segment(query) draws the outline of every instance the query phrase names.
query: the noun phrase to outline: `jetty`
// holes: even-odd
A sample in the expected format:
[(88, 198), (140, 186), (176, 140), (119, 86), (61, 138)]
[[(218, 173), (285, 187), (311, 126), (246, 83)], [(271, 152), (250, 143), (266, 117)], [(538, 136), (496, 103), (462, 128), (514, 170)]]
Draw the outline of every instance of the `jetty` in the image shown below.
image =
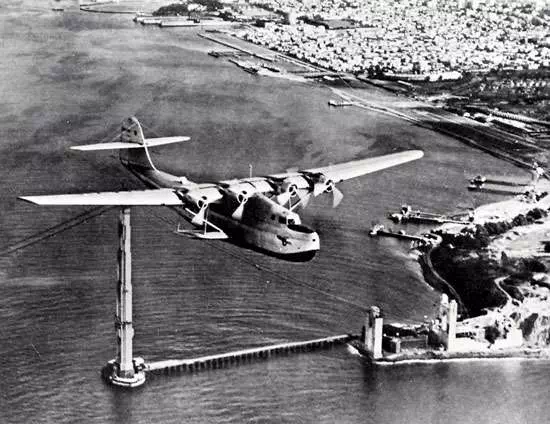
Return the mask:
[(414, 210), (408, 205), (403, 205), (400, 211), (388, 214), (388, 219), (389, 219), (396, 223), (408, 223), (431, 224), (440, 225), (446, 223), (464, 224), (468, 222), (441, 214), (433, 213), (420, 210)]
[(159, 25), (161, 27), (194, 27), (215, 26), (223, 26), (232, 25), (232, 22), (216, 19), (201, 20), (195, 19), (173, 19), (169, 20), (162, 20)]
[(424, 246), (430, 245), (433, 246), (442, 242), (441, 237), (435, 234), (429, 233), (424, 234), (420, 235), (415, 235), (407, 234), (405, 231), (401, 230), (397, 232), (385, 229), (384, 225), (379, 224), (374, 226), (369, 233), (369, 236), (374, 237), (382, 236), (386, 237), (390, 237), (403, 240), (410, 241), (419, 245)]
[(305, 78), (319, 78), (328, 77), (337, 79), (340, 78), (345, 78), (347, 75), (343, 73), (339, 72), (325, 71), (307, 71), (299, 74)]
[(209, 369), (216, 369), (238, 364), (257, 359), (267, 359), (271, 357), (293, 353), (306, 352), (330, 348), (337, 345), (342, 345), (352, 341), (358, 338), (358, 336), (349, 334), (345, 334), (304, 341), (283, 343), (255, 348), (252, 348), (213, 355), (199, 357), (191, 359), (174, 359), (145, 363), (144, 370), (147, 373), (160, 374), (167, 374), (179, 372), (194, 372)]
[(231, 57), (250, 56), (249, 54), (241, 51), (229, 50), (222, 50), (218, 51), (216, 50), (212, 50), (208, 52), (208, 55), (218, 58), (223, 57)]
[(533, 175), (531, 181), (518, 181), (514, 178), (504, 177), (495, 177), (479, 175), (469, 180), (468, 190), (486, 192), (495, 194), (510, 195), (517, 195), (532, 191), (535, 187), (540, 177), (544, 175), (546, 172), (535, 164), (532, 171)]
[(198, 36), (213, 42), (224, 46), (247, 54), (269, 62), (275, 62), (275, 56), (270, 56), (263, 54), (257, 53), (249, 49), (240, 46), (225, 40), (223, 40), (212, 35), (203, 32), (198, 34)]
[(247, 72), (254, 74), (258, 73), (260, 67), (258, 64), (248, 61), (243, 61), (232, 59), (228, 59), (228, 61), (234, 64)]
[(328, 101), (328, 105), (334, 107), (340, 107), (353, 106), (354, 104), (353, 102), (344, 100), (332, 100), (332, 99)]

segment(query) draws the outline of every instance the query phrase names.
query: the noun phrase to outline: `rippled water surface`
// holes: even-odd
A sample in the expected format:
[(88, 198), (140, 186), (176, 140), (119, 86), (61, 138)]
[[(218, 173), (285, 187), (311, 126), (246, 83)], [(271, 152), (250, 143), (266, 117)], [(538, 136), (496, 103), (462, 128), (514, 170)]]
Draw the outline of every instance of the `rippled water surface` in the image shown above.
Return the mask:
[[(186, 357), (272, 343), (359, 331), (366, 306), (380, 305), (390, 320), (413, 321), (432, 313), (438, 296), (423, 282), (419, 267), (405, 245), (393, 240), (372, 240), (366, 235), (373, 221), (382, 221), (387, 210), (405, 203), (442, 212), (497, 198), (474, 197), (465, 190), (467, 178), (479, 173), (523, 175), (519, 170), (457, 142), (391, 117), (360, 110), (327, 108), (330, 91), (321, 85), (305, 85), (251, 75), (205, 53), (216, 46), (196, 36), (196, 30), (150, 28), (134, 24), (128, 16), (83, 13), (74, 8), (59, 14), (36, 0), (9, 0), (0, 6), (0, 83), (2, 98), (0, 105), (0, 225), (4, 247), (83, 211), (78, 208), (41, 208), (15, 201), (17, 195), (140, 188), (109, 152), (75, 153), (68, 146), (112, 139), (125, 116), (137, 115), (149, 136), (191, 135), (189, 143), (158, 148), (153, 157), (159, 167), (201, 181), (248, 175), (249, 162), (258, 176), (295, 167), (311, 167), (409, 148), (422, 148), (426, 154), (423, 160), (341, 184), (346, 197), (338, 209), (331, 209), (329, 197), (318, 197), (302, 214), (304, 222), (320, 231), (322, 250), (312, 262), (301, 264), (283, 262), (224, 243), (202, 243), (173, 235), (178, 219), (171, 211), (158, 208), (135, 208), (133, 214), (135, 352), (149, 360)], [(116, 270), (116, 211), (111, 212), (19, 252), (0, 258), (0, 356), (3, 365), (0, 383), (0, 422), (197, 423), (205, 422), (508, 423), (545, 422), (550, 411), (547, 402), (549, 362), (506, 360), (373, 368), (347, 348), (286, 357), (192, 375), (151, 378), (144, 387), (127, 393), (103, 384), (98, 371), (115, 354), (113, 322)], [(372, 88), (366, 96), (388, 96)]]

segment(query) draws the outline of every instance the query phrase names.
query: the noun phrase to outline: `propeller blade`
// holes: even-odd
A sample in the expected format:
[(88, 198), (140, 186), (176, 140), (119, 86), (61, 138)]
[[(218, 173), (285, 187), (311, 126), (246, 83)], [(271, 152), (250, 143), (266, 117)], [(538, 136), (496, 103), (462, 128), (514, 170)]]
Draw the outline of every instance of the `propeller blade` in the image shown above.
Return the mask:
[(337, 207), (340, 203), (342, 200), (344, 196), (343, 194), (338, 188), (334, 187), (333, 188), (332, 190), (333, 194), (333, 208)]
[(287, 204), (289, 201), (291, 197), (291, 193), (288, 191), (286, 191), (276, 196), (276, 200), (278, 204), (283, 205)]
[(299, 191), (296, 193), (298, 193), (299, 201), (295, 203), (295, 204), (291, 206), (290, 210), (293, 211), (299, 206), (303, 208), (305, 208), (309, 202), (311, 197), (311, 193), (309, 192), (301, 194), (303, 192)]
[(311, 198), (311, 193), (308, 192), (306, 193), (301, 194), (301, 192), (298, 192), (298, 196), (300, 199), (300, 204), (301, 204), (303, 208), (305, 208), (309, 202), (309, 201)]
[(191, 223), (198, 226), (202, 225), (204, 223), (207, 206), (204, 206), (198, 211), (196, 215), (192, 218)]
[(311, 198), (311, 193), (308, 192), (300, 196), (300, 194), (299, 193), (300, 198), (300, 202), (299, 202), (304, 209), (308, 204)]
[(315, 197), (316, 197), (325, 192), (327, 185), (324, 183), (315, 183), (313, 189), (313, 193)]
[(233, 219), (241, 221), (240, 220), (242, 219), (242, 215), (244, 210), (245, 202), (241, 202), (243, 203), (240, 203), (236, 210), (233, 212), (232, 217)]

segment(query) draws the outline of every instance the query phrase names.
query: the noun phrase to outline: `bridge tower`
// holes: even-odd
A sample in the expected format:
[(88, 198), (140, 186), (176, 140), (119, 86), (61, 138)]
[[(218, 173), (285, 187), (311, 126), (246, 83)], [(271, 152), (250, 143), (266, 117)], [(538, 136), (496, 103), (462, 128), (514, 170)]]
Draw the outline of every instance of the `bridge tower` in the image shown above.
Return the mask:
[(369, 353), (373, 359), (378, 359), (382, 358), (382, 348), (383, 326), (383, 320), (380, 309), (373, 305), (370, 309), (365, 321), (364, 347)]
[(118, 226), (119, 241), (118, 256), (118, 273), (115, 324), (117, 347), (116, 359), (110, 360), (104, 370), (104, 375), (107, 381), (117, 386), (128, 387), (136, 387), (141, 385), (145, 382), (144, 363), (142, 358), (133, 358), (133, 339), (134, 333), (132, 321), (132, 294), (131, 271), (131, 240), (130, 207), (123, 207), (120, 211)]

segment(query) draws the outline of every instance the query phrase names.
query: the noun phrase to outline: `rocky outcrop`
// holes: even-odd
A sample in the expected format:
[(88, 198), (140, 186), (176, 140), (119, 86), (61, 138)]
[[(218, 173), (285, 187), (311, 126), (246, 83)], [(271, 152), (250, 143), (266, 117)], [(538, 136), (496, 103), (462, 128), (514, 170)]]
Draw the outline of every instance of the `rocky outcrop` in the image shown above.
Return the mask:
[(533, 313), (521, 322), (520, 327), (523, 333), (523, 336), (527, 344), (533, 346), (547, 347), (550, 343), (550, 316), (540, 315), (537, 313)]

